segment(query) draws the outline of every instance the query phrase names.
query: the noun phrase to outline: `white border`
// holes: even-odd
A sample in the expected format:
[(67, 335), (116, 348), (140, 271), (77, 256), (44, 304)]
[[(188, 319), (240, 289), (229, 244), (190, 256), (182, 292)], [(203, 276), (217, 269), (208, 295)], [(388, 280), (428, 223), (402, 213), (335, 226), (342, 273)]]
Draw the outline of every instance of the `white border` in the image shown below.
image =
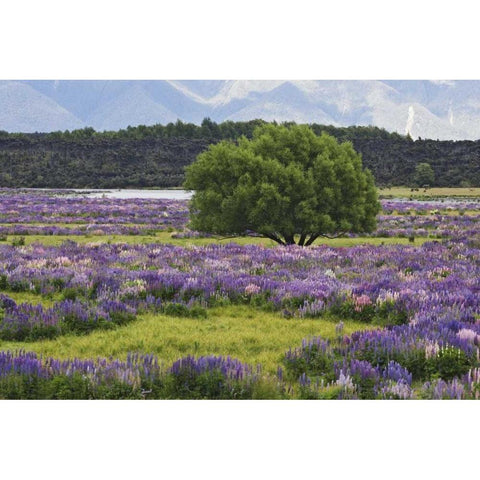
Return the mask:
[(387, 79), (479, 79), (478, 56), (478, 20), (473, 1), (458, 0), (454, 3), (440, 0), (434, 3), (409, 0), (393, 3), (382, 0), (338, 0), (331, 2), (308, 0), (285, 1), (247, 0), (235, 3), (217, 0), (163, 2), (156, 0), (117, 1), (95, 0), (72, 1), (56, 0), (18, 0), (2, 3), (0, 37), (2, 52), (0, 78), (7, 79)]
[[(478, 16), (469, 1), (425, 3), (409, 0), (393, 3), (377, 0), (323, 2), (302, 0), (273, 2), (245, 0), (241, 2), (177, 0), (173, 2), (84, 0), (80, 2), (19, 0), (2, 4), (0, 79), (478, 79)], [(0, 402), (2, 470), (6, 478), (155, 478), (264, 479), (321, 477), (382, 479), (413, 478), (463, 478), (476, 471), (476, 434), (477, 403), (469, 402), (23, 402)]]

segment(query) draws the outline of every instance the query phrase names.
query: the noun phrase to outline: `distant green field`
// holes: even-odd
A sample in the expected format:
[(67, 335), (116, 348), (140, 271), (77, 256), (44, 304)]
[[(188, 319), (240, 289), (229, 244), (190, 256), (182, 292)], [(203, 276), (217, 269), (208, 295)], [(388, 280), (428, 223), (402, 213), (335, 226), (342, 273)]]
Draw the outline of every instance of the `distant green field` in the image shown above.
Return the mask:
[[(252, 244), (255, 245), (274, 246), (278, 244), (269, 239), (255, 237), (213, 238), (200, 238), (178, 239), (172, 238), (172, 232), (157, 232), (157, 235), (90, 235), (86, 236), (78, 235), (29, 235), (25, 236), (25, 244), (39, 243), (49, 246), (57, 246), (68, 240), (76, 242), (80, 244), (111, 243), (144, 244), (158, 243), (162, 244), (166, 243), (174, 245), (185, 246), (199, 246), (213, 244), (221, 244), (236, 243), (242, 245)], [(314, 245), (326, 245), (334, 247), (345, 247), (363, 244), (378, 245), (409, 244), (408, 238), (394, 237), (383, 238), (381, 237), (357, 237), (353, 238), (345, 237), (334, 239), (321, 238), (315, 241)], [(432, 238), (426, 238), (418, 237), (413, 244), (420, 245), (427, 241), (432, 241)], [(14, 240), (19, 238), (19, 236), (9, 236), (6, 242), (1, 243), (7, 244)]]
[(480, 197), (480, 188), (462, 188), (458, 187), (452, 188), (432, 188), (424, 189), (420, 188), (414, 191), (408, 187), (393, 187), (391, 188), (379, 188), (378, 190), (379, 196), (385, 198), (408, 197), (423, 197), (427, 198), (444, 197)]

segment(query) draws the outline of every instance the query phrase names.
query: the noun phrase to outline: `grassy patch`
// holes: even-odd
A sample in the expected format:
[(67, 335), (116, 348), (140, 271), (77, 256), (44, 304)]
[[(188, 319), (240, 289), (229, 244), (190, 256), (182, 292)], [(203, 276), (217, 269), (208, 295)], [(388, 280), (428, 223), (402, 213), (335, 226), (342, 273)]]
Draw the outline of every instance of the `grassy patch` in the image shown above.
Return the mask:
[(61, 295), (57, 294), (51, 297), (46, 297), (35, 293), (27, 292), (20, 292), (4, 291), (3, 293), (14, 300), (17, 304), (24, 303), (29, 303), (34, 305), (41, 304), (45, 307), (49, 308), (53, 306), (55, 302), (61, 300)]
[(432, 188), (424, 189), (420, 188), (416, 191), (412, 192), (410, 187), (394, 187), (390, 188), (379, 188), (378, 190), (379, 196), (385, 198), (408, 197), (423, 197), (426, 199), (436, 197), (480, 197), (480, 188), (460, 188), (462, 187), (454, 188)]
[[(235, 243), (241, 245), (261, 245), (269, 247), (277, 245), (276, 243), (268, 239), (253, 237), (238, 237), (225, 239), (213, 238), (179, 239), (172, 238), (172, 232), (158, 232), (156, 236), (136, 235), (100, 235), (96, 236), (40, 235), (29, 235), (25, 236), (25, 244), (39, 243), (49, 246), (57, 246), (68, 240), (81, 244), (96, 243), (115, 243), (138, 244), (166, 243), (181, 246), (199, 246), (213, 244), (222, 244)], [(408, 238), (390, 237), (386, 238), (378, 237), (358, 237), (354, 238), (344, 237), (345, 238), (329, 239), (324, 238), (316, 240), (314, 245), (328, 245), (334, 247), (344, 247), (365, 244), (375, 245), (408, 244), (409, 242)], [(415, 244), (421, 244), (432, 239), (418, 237), (415, 240)]]
[[(211, 354), (231, 356), (253, 365), (261, 364), (266, 372), (274, 373), (281, 361), (286, 350), (299, 346), (304, 337), (321, 335), (326, 338), (335, 338), (335, 325), (341, 319), (333, 317), (318, 319), (286, 319), (276, 313), (262, 312), (246, 306), (230, 306), (209, 310), (207, 319), (182, 318), (150, 314), (139, 316), (138, 320), (126, 326), (110, 331), (97, 331), (85, 336), (68, 335), (52, 340), (26, 343), (20, 342), (0, 342), (0, 350), (10, 350), (23, 349), (58, 358), (86, 358), (109, 357), (124, 359), (129, 351), (136, 351), (156, 354), (167, 366), (178, 358), (191, 354), (199, 356)], [(343, 320), (345, 335), (354, 331), (372, 327), (363, 323)]]

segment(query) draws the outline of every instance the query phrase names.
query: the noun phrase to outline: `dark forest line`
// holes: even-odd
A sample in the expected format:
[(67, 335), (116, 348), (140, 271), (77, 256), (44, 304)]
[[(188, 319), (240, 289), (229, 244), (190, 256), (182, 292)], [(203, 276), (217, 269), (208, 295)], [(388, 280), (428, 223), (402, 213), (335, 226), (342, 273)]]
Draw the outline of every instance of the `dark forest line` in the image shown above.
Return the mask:
[[(72, 131), (28, 134), (0, 132), (0, 187), (94, 188), (159, 187), (180, 187), (184, 178), (184, 167), (192, 162), (208, 145), (225, 139), (234, 141), (242, 135), (251, 137), (255, 127), (264, 122), (260, 120), (245, 122), (223, 122), (218, 124), (206, 118), (200, 126), (179, 121), (174, 124), (132, 127), (114, 132), (97, 132), (90, 128)], [(416, 140), (375, 127), (338, 127), (310, 124), (317, 135), (324, 131), (334, 136), (340, 141), (351, 141), (355, 149), (362, 154), (364, 166), (371, 170), (378, 186), (414, 185), (415, 167), (420, 163), (429, 163), (434, 170), (435, 180), (431, 186), (446, 187), (462, 186), (480, 187), (480, 141), (443, 141), (423, 139)]]

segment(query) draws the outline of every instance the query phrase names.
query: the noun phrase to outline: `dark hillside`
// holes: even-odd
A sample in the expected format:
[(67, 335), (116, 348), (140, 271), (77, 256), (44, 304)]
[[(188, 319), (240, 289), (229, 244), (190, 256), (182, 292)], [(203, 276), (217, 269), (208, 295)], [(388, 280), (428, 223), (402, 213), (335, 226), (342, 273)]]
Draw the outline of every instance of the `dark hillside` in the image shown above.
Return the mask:
[[(183, 181), (183, 168), (195, 160), (196, 156), (210, 144), (225, 139), (235, 140), (241, 135), (251, 136), (254, 129), (261, 121), (215, 123), (206, 118), (200, 126), (179, 122), (175, 124), (136, 127), (116, 132), (96, 132), (92, 129), (42, 134), (10, 134), (0, 131), (0, 187), (95, 188), (146, 187), (169, 187), (180, 186)], [(443, 141), (412, 139), (374, 127), (358, 127), (338, 128), (313, 124), (312, 127), (317, 134), (326, 131), (341, 141), (352, 141), (354, 148), (362, 154), (364, 165), (372, 171), (378, 185), (411, 185), (417, 163), (427, 162), (433, 167), (435, 174), (435, 186), (480, 186), (480, 141)]]

